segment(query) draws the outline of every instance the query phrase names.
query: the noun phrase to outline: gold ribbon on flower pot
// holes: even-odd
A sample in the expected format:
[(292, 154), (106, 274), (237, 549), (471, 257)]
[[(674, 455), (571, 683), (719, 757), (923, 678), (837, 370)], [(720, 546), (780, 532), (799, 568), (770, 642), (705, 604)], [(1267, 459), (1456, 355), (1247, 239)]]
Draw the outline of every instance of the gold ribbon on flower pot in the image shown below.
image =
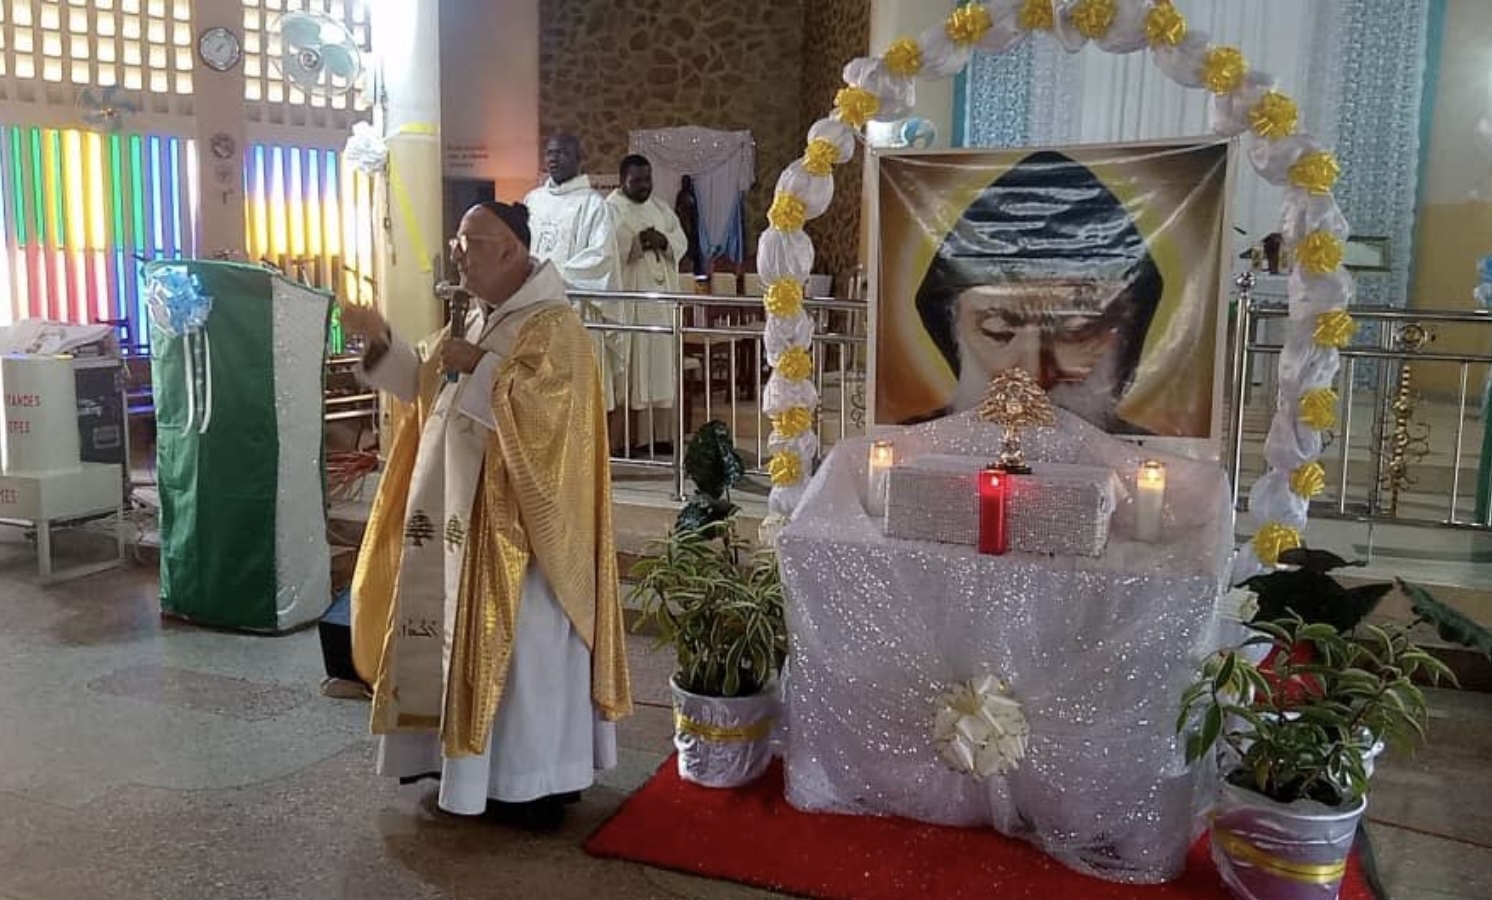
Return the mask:
[(1226, 829), (1216, 829), (1213, 839), (1238, 861), (1255, 867), (1277, 877), (1302, 884), (1319, 885), (1331, 885), (1339, 883), (1346, 875), (1347, 860), (1323, 863), (1298, 862), (1266, 852), (1244, 838)]
[(675, 731), (717, 743), (742, 743), (760, 740), (770, 735), (775, 721), (770, 718), (745, 726), (734, 727), (714, 725), (691, 718), (681, 711), (674, 710)]

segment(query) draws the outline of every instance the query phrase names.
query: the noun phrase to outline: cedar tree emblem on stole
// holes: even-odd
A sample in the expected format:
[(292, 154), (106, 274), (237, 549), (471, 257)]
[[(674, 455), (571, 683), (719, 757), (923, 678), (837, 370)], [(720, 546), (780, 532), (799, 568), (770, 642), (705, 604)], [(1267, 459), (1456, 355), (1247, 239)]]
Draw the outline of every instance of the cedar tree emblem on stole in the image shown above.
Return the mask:
[(453, 515), (447, 520), (444, 536), (447, 552), (455, 553), (461, 550), (466, 538), (466, 532), (458, 516)]
[(423, 547), (425, 543), (433, 540), (435, 536), (434, 524), (425, 512), (417, 509), (408, 522), (405, 531), (405, 538), (408, 543), (417, 548)]
[(1026, 474), (1031, 470), (1026, 464), (1020, 442), (1022, 430), (1035, 427), (1050, 427), (1056, 424), (1053, 404), (1033, 376), (1018, 367), (998, 373), (992, 378), (976, 413), (981, 420), (1000, 425), (1004, 431), (998, 465), (1013, 474)]

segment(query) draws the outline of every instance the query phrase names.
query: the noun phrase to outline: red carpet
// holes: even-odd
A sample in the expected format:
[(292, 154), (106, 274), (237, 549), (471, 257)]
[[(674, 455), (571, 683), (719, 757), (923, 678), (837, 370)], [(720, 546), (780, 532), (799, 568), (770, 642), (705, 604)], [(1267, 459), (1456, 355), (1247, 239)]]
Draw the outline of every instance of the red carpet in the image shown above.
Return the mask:
[[(825, 900), (970, 900), (987, 898), (1045, 900), (1229, 900), (1208, 857), (1205, 838), (1192, 851), (1187, 870), (1176, 882), (1157, 886), (1132, 886), (1099, 881), (1070, 871), (1026, 843), (983, 830), (949, 828), (896, 819), (801, 813), (786, 804), (779, 762), (753, 786), (733, 791), (707, 789), (682, 782), (672, 758), (585, 843), (588, 853)], [(1375, 900), (1356, 852), (1341, 892), (1341, 900)]]

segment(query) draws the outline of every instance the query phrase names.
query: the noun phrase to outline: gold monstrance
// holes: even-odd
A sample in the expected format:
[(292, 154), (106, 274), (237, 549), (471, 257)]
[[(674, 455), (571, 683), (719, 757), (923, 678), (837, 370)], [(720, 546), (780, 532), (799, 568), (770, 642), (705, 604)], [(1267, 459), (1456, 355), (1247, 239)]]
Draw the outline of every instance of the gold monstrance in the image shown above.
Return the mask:
[(1026, 464), (1020, 442), (1022, 429), (1055, 425), (1054, 407), (1049, 398), (1032, 375), (1018, 367), (998, 373), (992, 378), (977, 412), (978, 417), (984, 421), (999, 424), (1004, 432), (998, 466), (1013, 474), (1028, 474), (1031, 470)]

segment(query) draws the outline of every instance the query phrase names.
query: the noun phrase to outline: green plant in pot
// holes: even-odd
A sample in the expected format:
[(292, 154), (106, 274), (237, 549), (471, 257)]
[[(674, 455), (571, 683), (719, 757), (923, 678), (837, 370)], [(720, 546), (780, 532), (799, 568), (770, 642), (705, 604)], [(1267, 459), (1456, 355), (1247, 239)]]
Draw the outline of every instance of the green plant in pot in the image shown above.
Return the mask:
[[(1445, 643), (1463, 646), (1492, 657), (1492, 632), (1433, 596), (1425, 588), (1402, 581), (1361, 583), (1350, 587), (1341, 583), (1331, 574), (1343, 569), (1362, 567), (1365, 563), (1351, 562), (1328, 551), (1300, 548), (1281, 554), (1282, 567), (1244, 582), (1243, 587), (1255, 594), (1258, 608), (1252, 622), (1282, 622), (1295, 615), (1306, 624), (1325, 624), (1340, 632), (1351, 632), (1358, 628), (1396, 587), (1410, 601), (1413, 617), (1406, 628), (1429, 625)], [(1274, 671), (1285, 650), (1269, 641), (1248, 649), (1245, 655), (1261, 664), (1266, 673)], [(1288, 654), (1295, 664), (1308, 663), (1315, 659), (1313, 644), (1307, 639), (1292, 645)], [(1374, 759), (1386, 745), (1379, 739), (1366, 752), (1366, 773), (1372, 775)]]
[[(1371, 748), (1380, 740), (1407, 750), (1423, 739), (1428, 717), (1425, 698), (1415, 679), (1455, 681), (1447, 667), (1409, 639), (1408, 628), (1364, 626), (1346, 633), (1325, 622), (1307, 622), (1292, 612), (1277, 621), (1256, 621), (1251, 627), (1261, 633), (1243, 647), (1221, 651), (1206, 659), (1198, 679), (1183, 695), (1177, 729), (1186, 735), (1187, 761), (1197, 761), (1222, 746), (1225, 769), (1212, 829), (1212, 855), (1231, 893), (1247, 900), (1286, 900), (1335, 897), (1366, 801)], [(1268, 669), (1250, 660), (1247, 647), (1271, 644), (1280, 651)], [(1309, 655), (1296, 651), (1309, 644)]]
[(671, 683), (675, 709), (675, 741), (681, 778), (711, 787), (736, 787), (756, 779), (771, 760), (770, 738), (779, 709), (774, 678), (786, 657), (787, 639), (782, 589), (775, 552), (752, 549), (737, 531), (736, 510), (723, 491), (740, 476), (728, 432), (706, 426), (692, 444), (686, 460), (724, 477), (695, 482), (700, 490), (669, 536), (654, 543), (632, 569), (632, 598), (642, 610), (636, 628), (650, 627), (657, 634), (656, 647), (671, 647), (678, 663)]

